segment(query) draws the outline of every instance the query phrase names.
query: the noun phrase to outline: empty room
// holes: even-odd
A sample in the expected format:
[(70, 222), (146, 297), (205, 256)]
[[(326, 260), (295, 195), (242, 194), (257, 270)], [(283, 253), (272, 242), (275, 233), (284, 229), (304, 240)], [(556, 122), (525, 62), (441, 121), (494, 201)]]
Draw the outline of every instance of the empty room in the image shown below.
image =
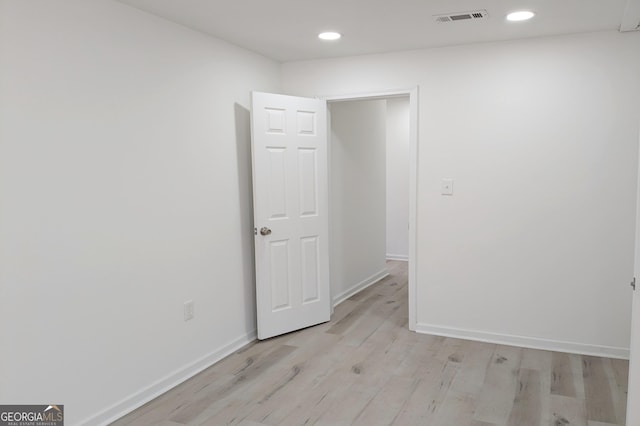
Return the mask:
[(635, 284), (640, 265), (638, 218), (640, 119), (640, 0), (365, 0), (309, 2), (297, 0), (0, 0), (0, 424), (95, 425), (417, 425), (472, 426), (529, 425), (640, 426), (640, 303)]

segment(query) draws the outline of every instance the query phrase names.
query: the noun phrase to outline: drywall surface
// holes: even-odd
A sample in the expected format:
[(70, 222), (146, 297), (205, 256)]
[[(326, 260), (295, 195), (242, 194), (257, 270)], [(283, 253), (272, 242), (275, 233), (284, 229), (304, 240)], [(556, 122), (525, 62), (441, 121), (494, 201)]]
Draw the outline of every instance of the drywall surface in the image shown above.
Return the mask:
[[(289, 63), (282, 65), (284, 90), (291, 95), (327, 96), (419, 86), (419, 125), (417, 211), (417, 330), (551, 348), (626, 356), (629, 345), (630, 321), (629, 281), (633, 275), (633, 258), (638, 141), (637, 119), (640, 114), (640, 33), (603, 32), (337, 59)], [(442, 178), (454, 179), (454, 195), (440, 195)]]
[(333, 102), (329, 104), (331, 121), (330, 156), (330, 200), (331, 218), (330, 222), (331, 242), (331, 287), (332, 299), (337, 302), (379, 279), (386, 274), (385, 253), (386, 197), (385, 157), (386, 145), (386, 101), (381, 100)]
[(386, 211), (386, 255), (388, 259), (403, 260), (408, 260), (409, 250), (408, 226), (409, 218), (409, 131), (410, 127), (409, 110), (409, 97), (387, 98), (386, 160), (386, 198), (387, 202)]
[[(61, 2), (0, 2), (0, 338), (2, 342), (0, 393), (1, 403), (64, 403), (67, 424), (98, 424), (184, 378), (255, 336), (255, 307), (252, 241), (249, 105), (251, 90), (279, 91), (279, 64), (262, 57), (115, 2), (72, 0)], [(195, 319), (183, 321), (183, 302), (195, 301)]]

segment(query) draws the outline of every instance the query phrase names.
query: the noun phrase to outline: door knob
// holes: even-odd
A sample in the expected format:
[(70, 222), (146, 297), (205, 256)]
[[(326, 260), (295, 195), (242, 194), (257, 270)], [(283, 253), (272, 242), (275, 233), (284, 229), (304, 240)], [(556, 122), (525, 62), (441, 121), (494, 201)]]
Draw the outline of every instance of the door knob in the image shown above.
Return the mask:
[(264, 236), (270, 235), (272, 231), (268, 228), (266, 227), (262, 227), (260, 230), (260, 234)]

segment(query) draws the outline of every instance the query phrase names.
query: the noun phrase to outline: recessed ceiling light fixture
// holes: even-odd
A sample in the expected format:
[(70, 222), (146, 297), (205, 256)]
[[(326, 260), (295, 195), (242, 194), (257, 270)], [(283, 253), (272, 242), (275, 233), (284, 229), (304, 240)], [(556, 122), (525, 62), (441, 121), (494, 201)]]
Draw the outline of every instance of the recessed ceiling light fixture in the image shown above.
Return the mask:
[(341, 38), (341, 34), (336, 32), (323, 32), (317, 35), (322, 40), (328, 41), (332, 41), (337, 40)]
[(510, 13), (507, 15), (506, 19), (510, 21), (523, 21), (528, 20), (534, 17), (535, 13), (531, 11), (527, 11), (526, 10), (522, 11), (518, 11)]

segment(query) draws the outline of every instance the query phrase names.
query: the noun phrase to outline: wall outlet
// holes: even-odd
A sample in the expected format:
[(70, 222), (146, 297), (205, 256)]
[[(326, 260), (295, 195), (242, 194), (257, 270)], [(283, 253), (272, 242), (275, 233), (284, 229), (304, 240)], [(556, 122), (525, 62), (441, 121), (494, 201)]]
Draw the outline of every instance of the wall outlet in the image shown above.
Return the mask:
[(184, 302), (184, 321), (188, 321), (194, 318), (195, 313), (194, 310), (194, 302), (191, 300)]

